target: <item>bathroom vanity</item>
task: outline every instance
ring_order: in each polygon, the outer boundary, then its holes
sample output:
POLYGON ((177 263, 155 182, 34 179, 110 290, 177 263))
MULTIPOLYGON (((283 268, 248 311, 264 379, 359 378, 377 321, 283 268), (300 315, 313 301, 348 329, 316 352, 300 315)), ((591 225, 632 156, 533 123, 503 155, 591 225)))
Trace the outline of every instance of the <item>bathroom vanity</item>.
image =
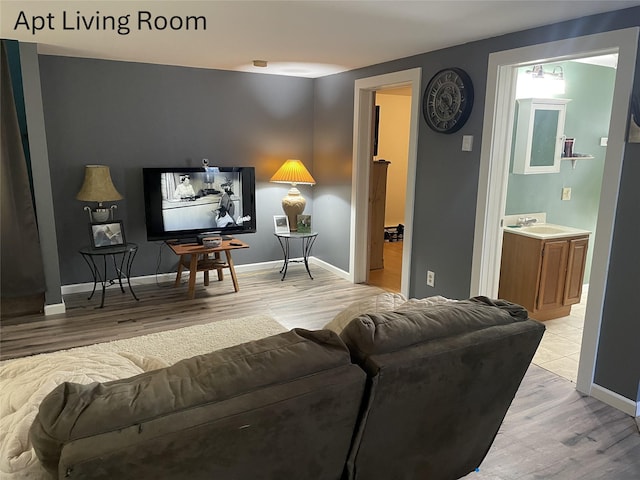
POLYGON ((498 297, 524 306, 532 318, 542 321, 570 315, 572 305, 580 302, 590 231, 550 224, 535 224, 530 226, 516 227, 505 227, 504 231, 498 297))

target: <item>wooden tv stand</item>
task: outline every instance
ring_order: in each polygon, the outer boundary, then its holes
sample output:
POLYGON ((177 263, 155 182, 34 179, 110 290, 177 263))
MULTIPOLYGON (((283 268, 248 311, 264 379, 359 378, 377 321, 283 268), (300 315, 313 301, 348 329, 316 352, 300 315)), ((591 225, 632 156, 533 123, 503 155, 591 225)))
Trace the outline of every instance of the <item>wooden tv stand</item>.
POLYGON ((186 244, 174 243, 167 241, 167 244, 176 255, 180 256, 180 260, 174 286, 177 287, 180 283, 183 267, 188 267, 190 274, 188 288, 188 298, 192 300, 195 296, 196 273, 201 271, 204 272, 204 285, 209 286, 209 270, 217 270, 219 282, 223 280, 223 269, 228 268, 233 282, 234 290, 239 292, 239 287, 232 258, 231 251, 237 249, 249 248, 249 245, 237 239, 230 240, 223 240, 219 247, 208 247, 195 243, 186 244), (221 258, 221 252, 224 252, 226 256, 226 261, 221 258), (208 257, 211 253, 215 254, 213 258, 208 257))

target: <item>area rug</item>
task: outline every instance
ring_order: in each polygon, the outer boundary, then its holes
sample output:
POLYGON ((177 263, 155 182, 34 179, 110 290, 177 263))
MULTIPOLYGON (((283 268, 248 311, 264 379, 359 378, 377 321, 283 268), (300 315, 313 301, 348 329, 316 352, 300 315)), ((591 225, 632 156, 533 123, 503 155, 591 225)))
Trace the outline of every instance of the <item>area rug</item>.
MULTIPOLYGON (((158 357, 170 364, 182 359, 262 338, 286 331, 284 327, 271 317, 266 315, 255 315, 241 318, 221 320, 205 324, 143 335, 131 338, 101 343, 59 351, 53 353, 66 352, 72 354, 76 353, 123 352, 146 356, 158 357)), ((52 353, 36 354, 32 358, 44 358, 52 353)), ((8 363, 13 360, 4 360, 0 365, 8 363)))
POLYGON ((144 335, 136 337, 4 361, 0 365, 0 478, 8 480, 26 479, 37 480, 50 478, 43 469, 36 456, 29 439, 28 433, 43 398, 58 385, 64 382, 88 383, 109 381, 128 377, 171 364, 183 359, 266 337, 286 331, 284 327, 269 316, 258 315, 236 319, 222 320, 211 323, 144 335))

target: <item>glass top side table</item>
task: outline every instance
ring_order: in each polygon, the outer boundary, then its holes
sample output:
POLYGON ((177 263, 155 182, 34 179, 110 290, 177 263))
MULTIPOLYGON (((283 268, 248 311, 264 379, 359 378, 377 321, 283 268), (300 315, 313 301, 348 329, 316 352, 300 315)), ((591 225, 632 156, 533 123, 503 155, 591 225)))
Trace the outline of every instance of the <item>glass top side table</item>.
POLYGON ((127 243, 122 245, 99 248, 93 248, 89 246, 81 248, 79 252, 89 267, 92 274, 94 283, 92 291, 88 298, 89 301, 93 296, 98 282, 101 283, 102 289, 101 302, 99 308, 104 308, 104 303, 105 291, 107 284, 111 285, 115 283, 115 280, 107 280, 107 257, 111 256, 119 285, 123 294, 125 291, 122 282, 123 275, 127 282, 129 290, 136 301, 139 300, 134 291, 131 285, 130 278, 132 264, 138 249, 138 245, 134 243, 127 243), (119 267, 117 263, 116 255, 122 255, 119 267), (97 264, 102 263, 102 272, 97 264), (100 256, 103 262, 99 261, 100 256))
POLYGON ((282 275, 281 281, 285 279, 289 263, 304 263, 307 272, 310 278, 313 280, 309 267, 308 260, 313 245, 318 235, 318 232, 302 233, 292 232, 290 233, 277 233, 273 234, 278 238, 281 247, 283 251, 284 259, 283 265, 280 271, 282 275), (302 243, 303 260, 292 260, 290 257, 290 239, 300 239, 302 243))

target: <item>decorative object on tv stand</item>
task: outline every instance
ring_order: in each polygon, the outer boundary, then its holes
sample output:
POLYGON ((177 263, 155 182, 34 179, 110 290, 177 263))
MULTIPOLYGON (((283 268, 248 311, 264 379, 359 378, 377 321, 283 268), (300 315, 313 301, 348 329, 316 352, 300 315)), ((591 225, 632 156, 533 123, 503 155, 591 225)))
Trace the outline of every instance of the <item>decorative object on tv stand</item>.
POLYGON ((90 222, 105 222, 109 220, 113 220, 113 210, 118 207, 115 204, 108 208, 103 207, 103 202, 120 200, 124 198, 116 189, 112 181, 109 167, 102 165, 86 165, 84 182, 80 190, 76 196, 78 200, 98 203, 97 207, 93 209, 85 205, 84 210, 89 211, 90 222))
POLYGON ((291 188, 282 201, 282 207, 288 218, 289 224, 291 231, 297 231, 297 216, 302 214, 307 202, 296 187, 296 184, 315 185, 315 180, 300 160, 294 159, 288 159, 271 178, 269 182, 280 183, 291 183, 291 188))

